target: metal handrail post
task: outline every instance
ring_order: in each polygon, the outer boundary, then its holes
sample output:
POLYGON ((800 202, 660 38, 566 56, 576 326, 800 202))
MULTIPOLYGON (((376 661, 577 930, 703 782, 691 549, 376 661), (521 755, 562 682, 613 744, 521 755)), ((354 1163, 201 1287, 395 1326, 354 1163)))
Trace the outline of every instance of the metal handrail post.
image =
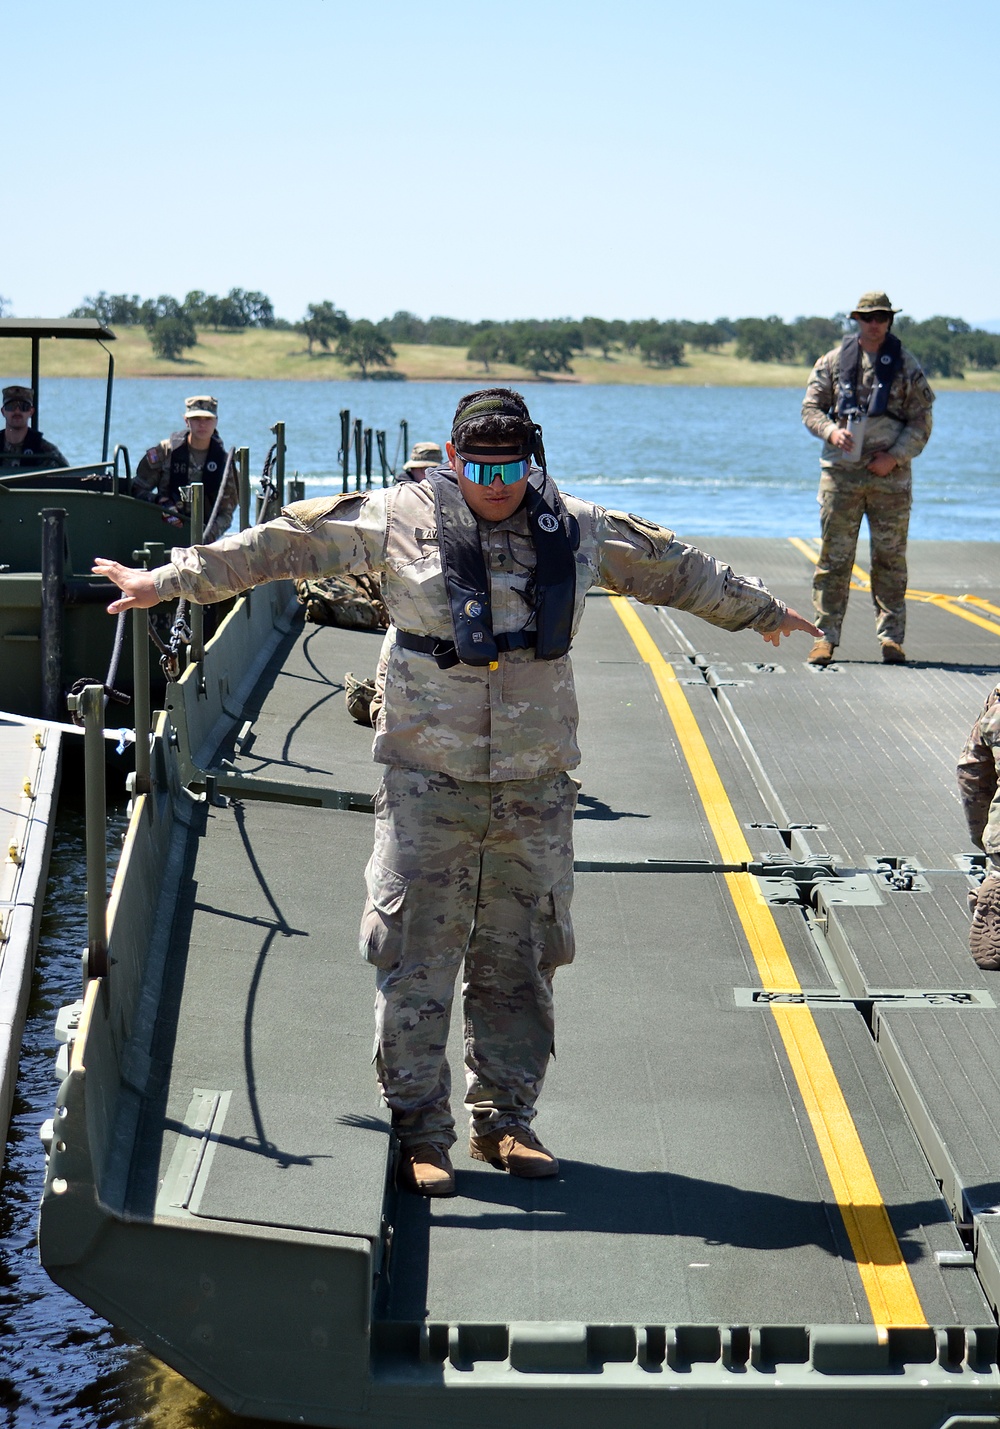
POLYGON ((338 454, 342 464, 342 490, 345 494, 349 488, 350 421, 350 409, 340 409, 341 435, 340 448, 338 454))
POLYGON ((361 491, 362 459, 362 423, 360 418, 355 418, 353 425, 353 431, 352 436, 355 461, 355 491, 361 491))
POLYGON ((380 429, 375 432, 377 448, 381 469, 382 486, 386 488, 389 484, 389 468, 386 449, 386 433, 384 429, 380 429))
POLYGON ((62 508, 46 508, 40 511, 42 522, 40 650, 41 656, 42 707, 43 719, 59 722, 62 716, 63 640, 63 623, 65 580, 65 520, 68 512, 62 508))
POLYGON ((364 452, 365 488, 370 490, 372 483, 372 427, 366 427, 363 432, 364 452))
POLYGON ((106 462, 108 458, 113 390, 115 364, 114 355, 108 350, 108 359, 109 357, 102 451, 102 461, 106 462))
POLYGON ((400 427, 402 442, 402 459, 404 464, 409 458, 409 425, 407 419, 401 419, 400 423, 400 427))
POLYGON ((237 450, 239 503, 240 521, 240 530, 246 529, 249 525, 250 493, 249 448, 243 446, 237 450))
POLYGON ((132 625, 133 647, 133 673, 135 728, 135 776, 133 794, 137 796, 150 791, 150 751, 151 705, 149 678, 149 614, 147 609, 134 608, 132 625))
POLYGON ((275 438, 275 484, 277 492, 276 501, 279 510, 285 506, 285 463, 286 453, 285 426, 284 422, 276 422, 270 430, 275 438))
POLYGON ((82 717, 84 728, 84 742, 88 943, 85 954, 84 979, 106 976, 108 971, 107 952, 107 870, 105 756, 103 731, 104 713, 104 691, 101 685, 89 684, 79 694, 68 696, 68 708, 82 717))
MULTIPOLYGON (((188 651, 188 663, 201 664, 204 658, 204 607, 192 601, 190 611, 191 642, 188 651)), ((198 481, 190 485, 191 526, 192 534, 198 533, 197 540, 203 539, 204 527, 204 485, 198 481)))

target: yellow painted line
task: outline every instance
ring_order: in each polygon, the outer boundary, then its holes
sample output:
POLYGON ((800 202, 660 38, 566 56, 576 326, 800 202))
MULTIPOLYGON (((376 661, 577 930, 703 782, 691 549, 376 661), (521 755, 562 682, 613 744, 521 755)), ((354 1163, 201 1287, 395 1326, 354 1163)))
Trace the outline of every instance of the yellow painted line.
MULTIPOLYGON (((974 603, 1000 616, 1000 608, 969 594, 960 597, 948 596, 942 593, 929 592, 908 588, 906 592, 906 599, 920 603, 930 603, 1000 637, 1000 626, 994 621, 962 608, 961 602, 974 603)), ((819 552, 800 538, 790 536, 789 542, 816 566, 819 559, 819 552)), ((857 589, 871 591, 870 574, 856 564, 852 568, 852 582, 857 589)))
MULTIPOLYGON (((833 1193, 844 1223, 876 1326, 926 1326, 926 1319, 858 1132, 809 1006, 784 1004, 771 1007, 820 1151, 833 1193)), ((753 856, 685 693, 634 608, 622 597, 611 597, 612 604, 653 675, 668 712, 724 863, 747 861, 753 856)), ((801 990, 777 925, 751 874, 728 874, 724 877, 766 991, 791 992, 801 990)))

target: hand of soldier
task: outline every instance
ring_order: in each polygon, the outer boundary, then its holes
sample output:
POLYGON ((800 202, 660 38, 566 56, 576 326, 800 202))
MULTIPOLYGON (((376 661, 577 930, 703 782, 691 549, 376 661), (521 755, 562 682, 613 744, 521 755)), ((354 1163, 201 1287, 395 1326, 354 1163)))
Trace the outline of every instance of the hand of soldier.
POLYGON ((107 607, 109 613, 114 614, 133 608, 151 608, 160 602, 151 573, 145 570, 127 567, 117 562, 103 558, 95 558, 91 574, 111 580, 124 593, 107 607))
POLYGON ((989 872, 975 893, 970 893, 970 903, 972 907, 972 922, 969 935, 969 946, 974 960, 979 967, 985 970, 1000 970, 1000 876, 989 872))
POLYGON ((792 632, 800 631, 810 634, 816 639, 823 639, 823 632, 815 625, 791 609, 788 609, 780 627, 775 631, 768 633, 762 633, 764 640, 776 646, 780 645, 781 636, 789 636, 792 632))
POLYGON ((836 448, 849 453, 853 450, 854 442, 852 434, 845 428, 836 428, 829 437, 829 443, 836 448))
POLYGON ((897 465, 896 459, 886 452, 880 452, 875 454, 867 464, 867 468, 874 476, 883 477, 889 474, 897 465))

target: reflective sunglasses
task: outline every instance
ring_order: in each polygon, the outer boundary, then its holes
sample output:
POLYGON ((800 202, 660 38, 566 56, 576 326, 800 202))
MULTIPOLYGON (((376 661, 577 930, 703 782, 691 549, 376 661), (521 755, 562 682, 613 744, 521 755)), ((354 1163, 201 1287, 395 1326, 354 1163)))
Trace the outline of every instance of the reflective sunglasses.
POLYGON ((33 410, 32 404, 26 401, 16 399, 3 403, 2 410, 6 412, 17 411, 27 413, 33 410))
POLYGON ((528 475, 530 464, 528 458, 502 462, 482 462, 462 457, 464 477, 477 484, 489 486, 498 476, 504 485, 512 485, 522 480, 528 475))
POLYGON ((858 320, 862 322, 871 323, 880 323, 888 321, 891 315, 885 312, 873 312, 858 314, 858 320))

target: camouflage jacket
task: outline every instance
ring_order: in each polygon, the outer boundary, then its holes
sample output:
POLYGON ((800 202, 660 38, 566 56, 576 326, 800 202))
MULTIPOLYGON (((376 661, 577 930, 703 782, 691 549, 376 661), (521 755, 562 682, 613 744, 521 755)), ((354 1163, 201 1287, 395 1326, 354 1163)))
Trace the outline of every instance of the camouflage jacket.
MULTIPOLYGON (((188 437, 186 431, 176 433, 147 450, 139 462, 132 481, 131 494, 138 499, 159 503, 169 502, 172 495, 171 459, 174 451, 188 437)), ((235 465, 230 471, 212 530, 206 532, 206 540, 212 540, 228 530, 239 499, 235 465)), ((206 453, 189 453, 189 459, 192 463, 188 479, 191 483, 200 479, 207 486, 204 473, 194 463, 200 457, 220 461, 225 450, 219 438, 206 453)), ((208 501, 206 491, 205 521, 209 520, 214 504, 214 497, 208 501)), ((176 508, 184 515, 189 515, 188 505, 182 500, 176 500, 176 508)))
POLYGON ((42 437, 41 433, 36 430, 29 430, 23 443, 8 444, 5 435, 0 435, 0 471, 35 470, 45 470, 68 467, 69 463, 56 446, 42 437))
MULTIPOLYGON (((437 535, 433 492, 429 483, 415 482, 369 492, 310 500, 289 506, 278 519, 202 547, 174 548, 171 562, 152 573, 161 599, 185 595, 199 602, 215 600, 268 580, 354 572, 380 576, 383 601, 396 628, 449 640, 453 633, 437 535)), ((439 771, 467 781, 527 780, 576 766, 580 758, 576 738, 578 713, 570 658, 537 661, 530 649, 501 654, 495 669, 460 664, 442 671, 432 657, 391 646, 383 702, 374 744, 374 759, 385 764, 439 771)), ((582 616, 586 591, 594 586, 687 610, 731 631, 752 627, 766 634, 779 628, 787 609, 753 578, 744 577, 652 523, 564 495, 564 505, 581 525, 573 632, 582 616)), ((490 585, 494 629, 497 634, 533 628, 534 616, 523 592, 536 560, 524 510, 502 521, 477 523, 490 585)))
MULTIPOLYGON (((904 348, 902 367, 891 384, 886 413, 869 419, 865 433, 861 460, 857 463, 842 463, 838 449, 830 444, 829 437, 841 424, 838 415, 840 346, 820 358, 814 366, 802 405, 802 419, 809 431, 822 440, 821 466, 868 479, 864 463, 877 452, 889 452, 904 470, 923 449, 931 433, 933 393, 916 359, 904 348)), ((874 368, 867 354, 863 354, 858 396, 865 407, 871 395, 874 368)))
POLYGON ((1000 796, 998 792, 998 771, 1000 767, 1000 684, 987 697, 983 708, 971 731, 960 758, 957 771, 960 796, 963 804, 972 842, 985 851, 994 870, 1000 871, 1000 796))

